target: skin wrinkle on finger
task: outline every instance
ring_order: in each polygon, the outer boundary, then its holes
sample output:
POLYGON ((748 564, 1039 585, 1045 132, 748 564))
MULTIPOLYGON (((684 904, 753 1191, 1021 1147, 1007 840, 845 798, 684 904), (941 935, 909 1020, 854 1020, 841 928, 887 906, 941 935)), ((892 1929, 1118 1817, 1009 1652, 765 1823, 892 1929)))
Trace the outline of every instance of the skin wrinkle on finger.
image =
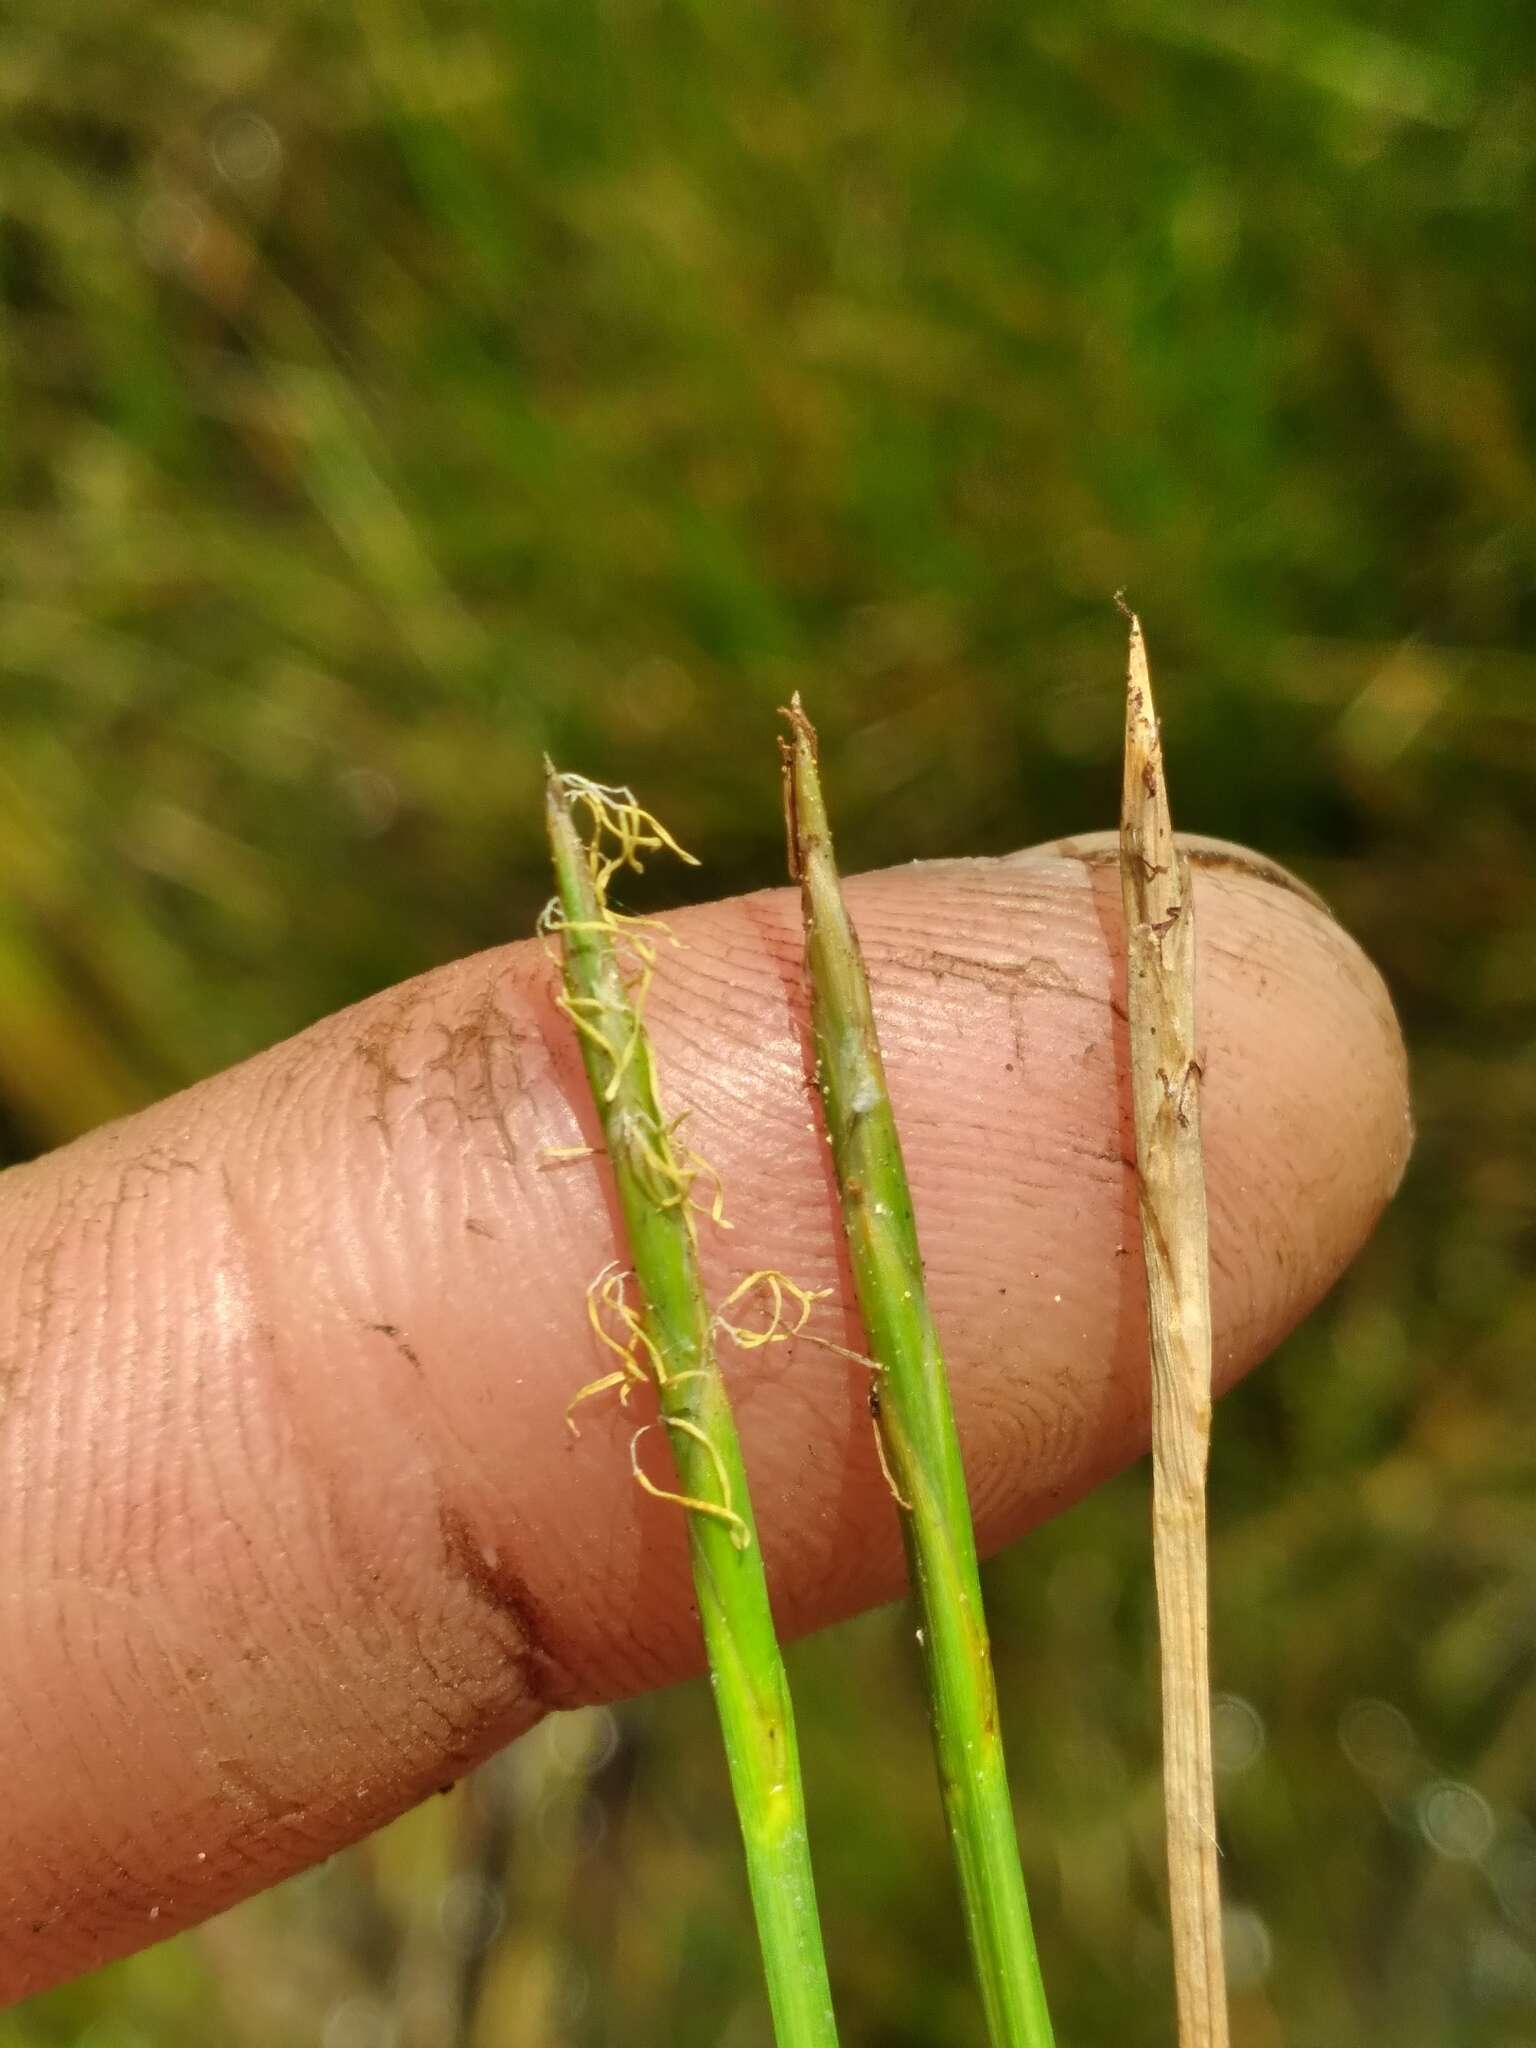
MULTIPOLYGON (((335 1839, 325 1814, 338 1760, 352 1746, 382 1762, 401 1746, 400 1734, 370 1706, 368 1686, 339 1701, 336 1672, 389 1669, 358 1623, 354 1573, 326 1569, 330 1528, 312 1523, 308 1495, 284 1506, 267 1499, 242 1432, 229 1485, 242 1493, 239 1519, 228 1513, 206 1413, 178 1367, 180 1332, 209 1334, 204 1293, 156 1259, 153 1246, 131 1246, 150 1299, 178 1285, 181 1312, 155 1331, 156 1351, 134 1375, 113 1373, 105 1353, 74 1350, 71 1374, 44 1389, 69 1400, 74 1424, 33 1433, 6 1500, 44 1506, 54 1566, 24 1590, 9 1587, 5 1699, 7 1755, 51 1755, 59 1773, 30 1833, 26 1799, 13 1811, 8 1886, 18 1887, 27 1926, 63 1915, 84 1938, 73 1897, 82 1871, 101 1889, 109 1917, 115 1901, 165 1898, 166 1872, 155 1870, 154 1842, 135 1852, 138 1826, 220 1844, 197 1884, 229 1878, 244 1830, 262 1838, 257 1866, 271 1868, 273 1827, 281 1824, 289 1854, 335 1839), (210 1642, 223 1651, 229 1680, 220 1688, 210 1668, 177 1690, 158 1663, 146 1672, 145 1648, 169 1639, 192 1645, 210 1642), (52 1895, 36 1881, 55 1841, 73 1822, 74 1884, 66 1863, 52 1895), (153 1523, 140 1540, 96 1511, 117 1492, 153 1523), (175 1556, 178 1527, 195 1516, 200 1524, 195 1560, 175 1556), (72 1494, 88 1504, 78 1533, 53 1510, 72 1494), (65 1619, 87 1602, 92 1624, 70 1631, 65 1619), (116 1744, 102 1745, 96 1724, 116 1719, 116 1744), (270 1702, 257 1681, 265 1669, 281 1681, 270 1702), (64 1475, 62 1453, 72 1445, 82 1468, 64 1475), (262 1623, 259 1653, 245 1631, 252 1614, 262 1623), (243 1764, 242 1752, 271 1759, 262 1769, 243 1764), (76 1608, 60 1607, 60 1585, 68 1586, 76 1608), (315 1567, 301 1580, 290 1567, 315 1567)), ((114 1260, 141 1209, 112 1195, 105 1241, 114 1260)), ((436 1778, 455 1745, 438 1715, 421 1743, 436 1778)), ((132 1294, 118 1334, 128 1350, 137 1341, 132 1294)), ((235 1335, 251 1338, 251 1361, 262 1355, 259 1326, 240 1324, 235 1335)), ((378 1815, 398 1804, 399 1784, 387 1781, 378 1815)), ((490 1669, 485 1690, 505 1689, 503 1669, 490 1669)), ((367 1822, 366 1788, 347 1787, 367 1822)), ((404 1686, 390 1704, 398 1716, 411 1702, 404 1686)), ((180 1224, 184 1242, 199 1241, 195 1222, 180 1224)), ((272 1468, 292 1473, 294 1461, 278 1455, 272 1468)), ((175 1895, 167 1897, 165 1917, 174 1925, 175 1895)))
MULTIPOLYGON (((473 1763, 551 1704, 616 1696, 675 1679, 699 1664, 681 1518, 631 1486, 626 1444, 644 1409, 587 1403, 574 1441, 563 1420, 570 1394, 602 1368, 586 1322, 585 1285, 619 1249, 603 1162, 547 1156, 598 1137, 575 1044, 542 949, 531 943, 478 956, 388 992, 147 1113, 0 1180, 0 1547, 0 1743, 25 1769, 0 1862, 0 1992, 14 1996, 197 1918, 360 1834, 473 1763)), ((1005 862, 954 862, 857 878, 848 891, 867 955, 984 1545, 995 1548, 1138 1453, 1147 1429, 1138 1264, 1117 986, 1118 879, 1091 838, 1005 862)), ((1362 1240, 1398 1175, 1408 1142, 1401 1055, 1385 992, 1350 940, 1300 894, 1226 847, 1195 866, 1200 905, 1218 1375, 1230 1382, 1307 1310, 1362 1240)), ((667 1106, 722 1175, 734 1232, 701 1231, 714 1298, 756 1266, 837 1290, 813 1327, 861 1349, 818 1107, 807 1087, 799 909, 787 891, 677 913, 678 950, 663 945, 650 1010, 667 1106)), ((804 1342, 746 1354, 724 1347, 781 1620, 795 1632, 894 1594, 901 1580, 899 1533, 873 1449, 864 1370, 804 1342)))
MULTIPOLYGON (((322 1286, 313 1286, 303 1300, 317 1327, 290 1326, 280 1337, 279 1353, 292 1359, 331 1358, 352 1369, 326 1375, 292 1391, 291 1406, 312 1423, 306 1455, 319 1486, 329 1493, 346 1477, 356 1483, 352 1499, 333 1503, 332 1526, 362 1535, 369 1562, 363 1569, 381 1585, 410 1587, 435 1565, 446 1568, 446 1587, 489 1608, 495 1648, 521 1679, 526 1705, 556 1699, 533 1638, 535 1602, 489 1544, 475 1543, 436 1478, 439 1465, 455 1474, 455 1491, 477 1476, 473 1438, 447 1420, 414 1344, 401 1334, 425 1291, 430 1300, 434 1243, 446 1208, 462 1213, 460 1149, 437 1146, 438 1156, 423 1175, 344 1174, 328 1216, 329 1256, 322 1286), (405 1192, 416 1208, 415 1232, 402 1231, 397 1198, 405 1192), (400 1436, 400 1417, 408 1417, 436 1455, 400 1436), (337 1431, 351 1429, 351 1460, 336 1458, 337 1431), (391 1518, 383 1543, 374 1529, 380 1502, 391 1518)), ((340 1098, 396 1156, 389 1091, 409 1089, 429 1065, 410 1056, 418 1022, 426 1026, 413 1045, 417 1053, 437 1035, 437 1026, 417 1015, 426 999, 418 986, 388 1012, 385 1028, 394 1038, 366 1036, 363 1084, 340 1098)), ((414 1633, 419 1657, 445 1702, 466 1689, 462 1659, 443 1659, 416 1620, 442 1606, 430 1581, 419 1589, 429 1600, 390 1617, 389 1626, 414 1633)), ((436 1144, 427 1125, 401 1118, 399 1147, 410 1150, 436 1144)), ((321 1069, 309 1097, 333 1105, 334 1078, 321 1069)), ((269 1238, 279 1235, 287 1219, 273 1215, 266 1226, 269 1238)), ((296 1116, 310 1104, 300 1091, 289 1105, 296 1116)), ((308 1158, 308 1131, 289 1145, 308 1158)), ((292 1179, 278 1167, 276 1185, 292 1179)), ((456 1639, 452 1616, 444 1639, 456 1639)))

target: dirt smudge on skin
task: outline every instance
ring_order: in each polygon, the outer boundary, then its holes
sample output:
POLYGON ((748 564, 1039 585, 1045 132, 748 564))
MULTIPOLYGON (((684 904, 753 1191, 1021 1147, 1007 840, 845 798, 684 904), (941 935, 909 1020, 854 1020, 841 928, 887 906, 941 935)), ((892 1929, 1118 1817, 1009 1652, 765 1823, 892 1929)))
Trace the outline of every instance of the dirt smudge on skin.
POLYGON ((549 1647, 552 1632, 549 1615, 522 1577, 495 1548, 483 1542, 460 1511, 442 1502, 437 1511, 444 1566, 452 1578, 467 1588, 478 1603, 500 1621, 509 1654, 530 1699, 542 1713, 576 1704, 575 1692, 549 1647))
MULTIPOLYGON (((1267 857, 1238 846, 1191 843, 1178 834, 1175 840, 1186 856, 1192 869, 1202 872, 1231 872, 1258 880, 1295 895, 1332 919, 1334 914, 1324 898, 1291 871, 1267 857)), ((1121 857, 1117 846, 1084 846, 1069 838, 1058 843, 1055 851, 1086 866, 1119 868, 1121 857)))
POLYGON ((1031 955, 1022 960, 987 958, 930 946, 889 955, 891 963, 912 972, 925 973, 937 981, 956 979, 1002 994, 1036 992, 1061 994, 1082 998, 1090 993, 1054 959, 1045 955, 1031 955))
POLYGON ((525 1056, 531 1036, 500 1000, 497 974, 491 974, 482 989, 462 1000, 448 1016, 441 1015, 419 987, 409 986, 365 1004, 353 1030, 350 1051, 357 1068, 365 1122, 377 1130, 390 1148, 408 1118, 421 1119, 432 1136, 448 1141, 456 1132, 488 1139, 483 1153, 516 1168, 518 1156, 510 1118, 527 1091, 525 1056))
POLYGON ((388 1322, 369 1323, 366 1327, 390 1340, 403 1358, 407 1361, 418 1375, 423 1371, 421 1359, 414 1347, 404 1336, 399 1326, 388 1322))

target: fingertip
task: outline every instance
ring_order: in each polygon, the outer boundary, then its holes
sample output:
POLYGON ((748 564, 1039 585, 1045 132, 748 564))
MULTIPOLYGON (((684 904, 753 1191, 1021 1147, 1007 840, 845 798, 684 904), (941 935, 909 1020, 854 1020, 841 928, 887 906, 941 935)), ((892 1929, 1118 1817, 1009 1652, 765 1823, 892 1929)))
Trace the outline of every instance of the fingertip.
MULTIPOLYGON (((598 1413, 573 1443, 565 1410, 594 1367, 585 1288, 621 1247, 569 1023, 553 1009, 550 965, 533 943, 464 962, 382 996, 33 1172, 9 1194, 11 1263, 32 1288, 1 1304, 26 1375, 7 1412, 15 1579, 4 1637, 14 1721, 41 1760, 18 1791, 11 1892, 32 1919, 96 1913, 90 1935, 35 1944, 17 1968, 28 1988, 142 1941, 149 1907, 188 1920, 320 1856, 476 1759, 548 1704, 614 1697, 683 1676, 701 1662, 680 1514, 637 1493, 625 1457, 630 1417, 598 1413), (52 1696, 37 1674, 74 1654, 56 1590, 67 1567, 96 1681, 52 1696), (175 1861, 194 1827, 211 1852, 190 1880, 175 1861), (123 1841, 135 1850, 132 1880, 102 1878, 123 1841), (62 1314, 72 1299, 101 1304, 93 1322, 62 1314), (81 1814, 80 1753, 96 1757, 81 1814)), ((1148 1371, 1127 1084, 1117 855, 1107 834, 997 860, 909 867, 850 882, 984 1547, 1004 1543, 1145 1447, 1148 1371)), ((1400 1180, 1411 1139, 1403 1041, 1380 975, 1307 889, 1247 851, 1193 841, 1217 1379, 1224 1386, 1268 1352, 1344 1269, 1400 1180)), ((799 903, 782 891, 679 913, 649 1003, 666 1100, 722 1177, 735 1232, 701 1230, 712 1300, 757 1267, 835 1291, 823 1328, 860 1349, 830 1167, 808 1075, 799 903)), ((798 1633, 897 1593, 903 1580, 897 1517, 875 1453, 862 1370, 818 1348, 726 1357, 780 1620, 798 1633)))

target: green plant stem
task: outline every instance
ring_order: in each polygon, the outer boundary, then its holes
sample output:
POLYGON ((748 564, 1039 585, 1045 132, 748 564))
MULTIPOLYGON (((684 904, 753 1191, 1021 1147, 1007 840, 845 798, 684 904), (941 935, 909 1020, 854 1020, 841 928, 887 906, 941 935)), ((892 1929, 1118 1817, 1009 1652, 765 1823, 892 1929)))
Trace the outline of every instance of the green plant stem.
POLYGON ((585 1030, 579 1034, 588 1077, 599 1112, 643 1306, 642 1323, 661 1363, 656 1396, 670 1442, 682 1495, 727 1509, 732 1519, 687 1509, 688 1538, 701 1623, 743 1840, 777 2041, 781 2048, 835 2048, 836 2034, 815 1898, 791 1700, 773 1622, 740 1446, 714 1349, 711 1313, 702 1287, 691 1206, 661 1111, 650 1048, 610 932, 602 928, 605 910, 561 780, 551 772, 547 792, 547 821, 562 913, 565 990, 612 1048, 634 1047, 621 1066, 585 1030))
POLYGON ((871 1390, 887 1469, 893 1485, 918 1603, 938 1771, 973 1959, 995 2048, 1048 2048, 1052 2038, 1017 1847, 965 1479, 942 1354, 928 1305, 913 1210, 858 942, 843 902, 817 769, 815 734, 795 701, 785 750, 787 811, 792 869, 802 886, 818 1079, 839 1187, 856 1291, 878 1375, 871 1390))

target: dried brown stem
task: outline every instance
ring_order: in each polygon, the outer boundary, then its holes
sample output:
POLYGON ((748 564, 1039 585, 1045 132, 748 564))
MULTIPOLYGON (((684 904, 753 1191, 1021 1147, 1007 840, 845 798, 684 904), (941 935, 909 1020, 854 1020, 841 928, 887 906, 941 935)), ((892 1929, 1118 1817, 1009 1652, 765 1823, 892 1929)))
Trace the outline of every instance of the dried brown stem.
POLYGON ((1195 1039, 1195 929, 1187 861, 1173 841, 1160 743, 1140 623, 1131 616, 1120 855, 1128 961, 1128 1009, 1136 1145, 1151 1350, 1155 1570, 1161 1647, 1165 1801, 1172 1933, 1181 2048, 1227 2048, 1228 2031, 1211 1752, 1205 1485, 1211 1419, 1211 1351, 1207 1214, 1199 1113, 1201 1074, 1195 1039))

